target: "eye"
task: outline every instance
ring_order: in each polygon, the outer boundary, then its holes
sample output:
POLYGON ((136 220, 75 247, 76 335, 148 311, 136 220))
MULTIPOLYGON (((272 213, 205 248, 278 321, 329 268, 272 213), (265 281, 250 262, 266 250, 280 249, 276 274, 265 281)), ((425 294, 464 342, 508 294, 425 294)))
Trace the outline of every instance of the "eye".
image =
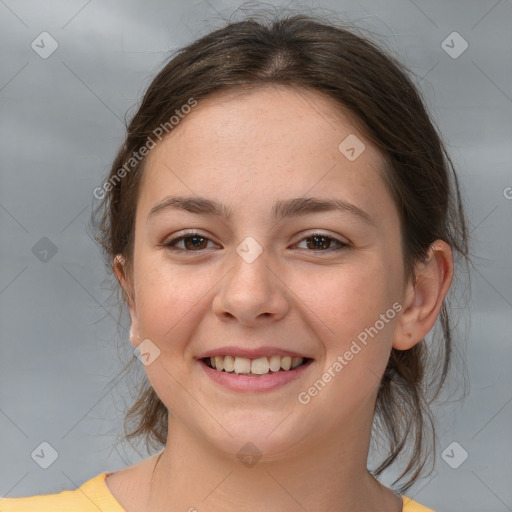
POLYGON ((330 236, 320 233, 315 233, 303 238, 300 243, 306 241, 307 248, 313 251, 318 252, 326 252, 339 251, 349 246, 349 244, 330 236), (336 245, 337 243, 337 247, 333 248, 329 248, 333 241, 336 245))
MULTIPOLYGON (((207 249, 209 238, 202 236, 198 231, 193 231, 174 238, 162 245, 172 251, 198 252, 207 249), (177 245, 183 242, 183 248, 177 245)), ((303 238, 300 243, 306 240, 307 248, 315 252, 328 252, 339 251, 349 246, 349 244, 330 236, 320 233, 315 233, 303 238), (334 243, 338 247, 329 247, 334 243)))
POLYGON ((195 231, 186 233, 167 242, 162 245, 172 251, 198 252, 207 248, 207 243, 210 239, 201 235, 198 231, 195 231), (184 245, 184 248, 178 247, 177 249, 177 245, 183 241, 184 245))

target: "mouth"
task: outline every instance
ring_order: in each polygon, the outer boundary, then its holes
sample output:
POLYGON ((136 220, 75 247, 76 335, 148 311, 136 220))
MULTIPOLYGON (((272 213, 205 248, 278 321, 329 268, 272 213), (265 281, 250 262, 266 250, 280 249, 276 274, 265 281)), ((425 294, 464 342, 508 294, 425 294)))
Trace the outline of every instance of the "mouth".
POLYGON ((311 362, 312 358, 274 355, 252 359, 246 357, 226 355, 222 356, 205 357, 200 360, 202 364, 215 371, 221 373, 260 378, 271 374, 291 372, 311 362))

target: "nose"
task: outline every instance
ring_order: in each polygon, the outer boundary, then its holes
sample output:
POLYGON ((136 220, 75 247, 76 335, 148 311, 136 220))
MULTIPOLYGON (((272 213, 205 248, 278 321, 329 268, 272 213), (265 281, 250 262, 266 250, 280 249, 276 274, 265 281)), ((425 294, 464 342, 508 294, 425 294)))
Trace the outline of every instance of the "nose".
POLYGON ((233 256, 233 266, 220 282, 218 291, 213 301, 213 313, 223 321, 237 321, 247 327, 253 327, 275 321, 284 317, 289 309, 289 303, 286 284, 280 279, 275 269, 271 268, 271 264, 264 250, 253 262, 247 262, 235 252, 233 256))

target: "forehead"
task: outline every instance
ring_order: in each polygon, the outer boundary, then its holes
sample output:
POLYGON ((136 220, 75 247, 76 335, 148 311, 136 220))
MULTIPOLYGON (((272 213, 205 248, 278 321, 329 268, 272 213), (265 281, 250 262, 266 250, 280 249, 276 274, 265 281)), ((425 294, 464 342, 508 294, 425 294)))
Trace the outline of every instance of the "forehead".
POLYGON ((310 191, 318 195, 327 195, 333 191, 365 203, 369 201, 363 197, 385 187, 381 175, 384 168, 384 157, 365 137, 349 113, 343 111, 332 99, 311 90, 284 86, 267 86, 247 91, 239 89, 219 92, 201 100, 148 155, 142 186, 145 197, 150 194, 153 201, 164 195, 166 190, 191 195, 214 196, 227 205, 233 197, 241 197, 254 202, 256 197, 261 204, 268 198, 271 204, 284 193, 288 196, 304 196, 310 191), (347 159, 345 140, 350 140, 360 154, 356 159, 347 159))
POLYGON ((337 138, 343 133, 357 133, 363 137, 358 120, 350 111, 322 93, 304 87, 275 84, 268 84, 262 86, 246 88, 234 88, 218 91, 199 101, 197 106, 178 124, 167 138, 182 138, 200 136, 217 140, 230 138, 249 144, 256 136, 260 142, 278 142, 293 138, 298 139, 300 135, 308 135, 312 145, 329 132, 337 138), (282 129, 279 139, 275 140, 275 132, 282 129))
POLYGON ((180 159, 191 158, 197 161, 204 155, 208 158, 218 150, 228 158, 245 157, 251 153, 259 157, 261 148, 287 155, 294 154, 299 160, 304 153, 327 152, 339 156, 340 145, 347 137, 364 142, 365 161, 372 160, 376 167, 383 167, 385 163, 383 155, 366 138, 362 129, 362 125, 354 114, 322 93, 303 87, 273 84, 248 88, 231 88, 215 92, 200 100, 196 105, 149 154, 146 160, 146 166, 151 167, 152 161, 166 153, 166 157, 172 156, 168 150, 180 146, 180 159), (202 144, 200 153, 186 150, 195 149, 202 144), (233 152, 224 154, 231 147, 233 152))

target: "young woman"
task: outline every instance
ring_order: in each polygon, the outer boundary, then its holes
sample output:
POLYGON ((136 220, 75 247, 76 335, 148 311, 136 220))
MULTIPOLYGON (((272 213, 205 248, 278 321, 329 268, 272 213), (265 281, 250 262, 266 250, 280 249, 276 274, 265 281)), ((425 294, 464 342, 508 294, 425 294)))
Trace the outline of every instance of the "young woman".
POLYGON ((129 437, 144 436, 163 450, 129 468, 96 476, 72 492, 0 501, 1 511, 62 510, 73 512, 240 511, 284 511, 417 512, 430 510, 401 495, 420 476, 428 449, 429 403, 444 382, 450 357, 451 333, 445 298, 452 282, 454 256, 467 257, 465 226, 455 171, 419 95, 401 65, 370 41, 321 19, 301 15, 263 22, 252 19, 230 24, 195 41, 172 58, 149 86, 105 183, 94 192, 101 201, 99 238, 121 287, 131 318, 130 339, 149 379, 128 414, 129 437), (375 478, 410 447, 410 460, 402 469, 396 493, 375 478), (371 440, 385 456, 379 467, 369 471, 367 463, 371 440), (440 335, 424 339, 439 320, 440 335))

